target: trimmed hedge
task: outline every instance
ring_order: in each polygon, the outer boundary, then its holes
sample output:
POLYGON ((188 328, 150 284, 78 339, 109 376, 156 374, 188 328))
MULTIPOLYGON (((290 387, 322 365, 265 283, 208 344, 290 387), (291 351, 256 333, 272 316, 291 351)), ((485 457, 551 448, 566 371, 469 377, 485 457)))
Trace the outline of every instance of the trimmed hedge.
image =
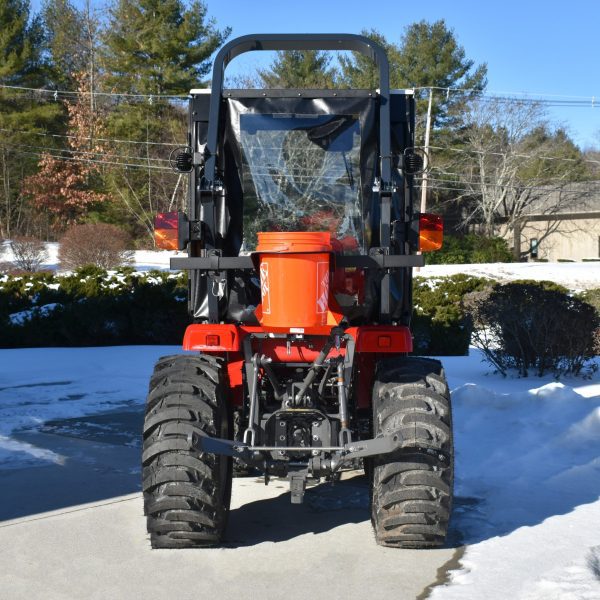
POLYGON ((413 314, 411 326, 414 338, 414 353, 418 355, 466 355, 468 352, 472 329, 472 322, 463 306, 463 297, 469 293, 483 290, 491 284, 493 280, 461 274, 448 277, 432 278, 415 277, 413 287, 413 314))
POLYGON ((480 292, 471 293, 464 301, 472 315, 475 326, 473 333, 475 345, 481 348, 486 358, 500 373, 505 374, 511 369, 516 369, 520 376, 527 376, 532 371, 539 377, 549 372, 558 377, 564 374, 579 375, 586 366, 591 373, 597 368, 592 360, 598 351, 598 335, 600 327, 600 315, 592 305, 575 296, 570 295, 567 289, 553 282, 520 280, 492 286, 480 292))
MULTIPOLYGON (((57 275, 48 272, 0 278, 0 347, 81 346, 132 344, 180 344, 189 318, 187 312, 187 279, 185 275, 158 271, 137 274, 131 267, 109 272, 89 265, 69 275, 57 275)), ((463 275, 438 278, 414 278, 414 308, 412 325, 416 355, 467 355, 471 334, 471 323, 462 306, 462 298, 467 293, 483 289, 491 280, 463 275)))
POLYGON ((440 250, 425 254, 426 265, 439 264, 465 264, 507 262, 513 262, 513 257, 505 239, 497 237, 489 237, 473 234, 468 234, 464 236, 444 236, 443 246, 440 250))
POLYGON ((0 347, 79 346, 92 346, 130 344, 180 344, 188 321, 187 306, 187 279, 185 275, 158 271, 137 274, 131 267, 112 272, 96 267, 84 267, 69 275, 56 275, 52 273, 40 273, 15 277, 0 276, 0 347))
POLYGON ((600 316, 600 288, 595 288, 593 289, 587 290, 577 295, 577 297, 591 305, 595 308, 600 316))

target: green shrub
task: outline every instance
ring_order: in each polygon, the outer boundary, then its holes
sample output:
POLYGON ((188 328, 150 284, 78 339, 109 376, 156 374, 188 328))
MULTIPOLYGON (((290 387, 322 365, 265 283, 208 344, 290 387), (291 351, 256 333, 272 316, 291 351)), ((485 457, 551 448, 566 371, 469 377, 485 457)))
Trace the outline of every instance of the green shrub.
POLYGON ((130 267, 111 272, 88 266, 68 275, 38 274, 16 277, 0 276, 0 347, 70 346, 129 344, 180 344, 188 319, 186 299, 187 291, 187 275, 156 271, 137 273, 130 267))
POLYGON ((467 355, 472 330, 471 320, 464 309, 462 301, 466 294, 483 289, 490 284, 492 280, 460 274, 449 277, 431 278, 415 277, 413 285, 413 315, 411 324, 414 340, 414 353, 421 355, 467 355))
POLYGON ((468 234, 464 236, 445 236, 443 245, 441 250, 425 254, 426 264, 462 264, 508 262, 512 262, 513 257, 504 238, 494 237, 489 237, 473 234, 468 234))
POLYGON ((587 290, 577 295, 577 297, 584 301, 593 306, 600 315, 600 288, 593 289, 587 290))
MULTIPOLYGON (((474 343, 482 349, 488 361, 504 374, 514 367, 521 376, 527 376, 533 370, 539 377, 550 371, 557 377, 563 374, 579 374, 597 352, 597 339, 600 317, 593 306, 576 297, 570 296, 562 286, 551 282, 520 281, 496 285, 471 294, 465 298, 465 304, 473 319, 474 324, 473 337, 474 343)), ((591 370, 595 369, 595 365, 589 365, 591 370)))

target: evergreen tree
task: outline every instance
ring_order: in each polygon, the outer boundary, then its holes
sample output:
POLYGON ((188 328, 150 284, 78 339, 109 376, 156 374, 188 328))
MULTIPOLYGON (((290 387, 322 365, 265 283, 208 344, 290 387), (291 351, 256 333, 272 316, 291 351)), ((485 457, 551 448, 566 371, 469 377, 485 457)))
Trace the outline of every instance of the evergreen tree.
POLYGON ((276 58, 267 70, 258 71, 265 87, 272 88, 291 88, 324 89, 335 87, 336 71, 330 67, 331 57, 324 52, 311 50, 307 51, 279 51, 276 58))
MULTIPOLYGON (((105 46, 102 59, 107 86, 113 91, 129 94, 161 95, 187 93, 191 88, 200 87, 211 66, 210 57, 229 35, 230 29, 219 30, 212 19, 208 18, 206 5, 198 1, 188 3, 178 0, 114 0, 110 8, 110 17, 104 35, 105 46)), ((152 223, 155 212, 176 206, 183 195, 184 185, 178 185, 178 177, 167 168, 171 144, 185 144, 186 112, 173 101, 154 97, 135 99, 123 97, 113 110, 108 123, 108 131, 111 138, 147 141, 147 145, 133 144, 127 148, 127 153, 135 163, 146 162, 148 169, 114 167, 106 178, 107 188, 120 204, 103 205, 101 217, 113 221, 126 218, 131 233, 135 236, 148 235, 152 238, 152 223)))
POLYGON ((0 0, 0 83, 4 85, 25 86, 37 86, 43 84, 43 62, 41 56, 43 37, 43 33, 40 20, 37 16, 30 20, 30 6, 28 0, 0 0))
MULTIPOLYGON (((361 33, 386 48, 390 65, 390 83, 392 88, 421 88, 425 87, 454 88, 482 90, 486 87, 487 65, 483 64, 475 68, 475 62, 467 58, 464 48, 460 46, 453 31, 448 28, 444 20, 440 20, 433 23, 423 21, 407 26, 398 45, 390 42, 376 30, 365 31, 361 33)), ((341 74, 340 81, 343 86, 354 88, 376 88, 379 80, 376 66, 369 57, 355 53, 350 57, 340 57, 341 74)), ((434 127, 447 125, 451 117, 471 94, 455 91, 446 92, 439 90, 434 93, 432 111, 434 127)), ((429 90, 418 90, 416 94, 418 104, 417 115, 426 115, 429 90)))
POLYGON ((182 94, 199 85, 210 69, 210 57, 229 35, 230 29, 219 30, 212 19, 207 19, 207 7, 201 1, 195 0, 187 6, 180 0, 115 0, 110 7, 110 16, 105 35, 104 67, 107 73, 107 84, 116 91, 143 94, 182 94))
POLYGON ((52 78, 57 87, 70 89, 77 89, 79 74, 86 73, 88 77, 88 85, 93 91, 96 87, 95 82, 97 69, 96 62, 96 56, 99 44, 99 24, 91 8, 88 0, 82 9, 77 8, 70 0, 45 0, 42 9, 42 18, 45 32, 46 42, 52 67, 52 78))
MULTIPOLYGON (((444 126, 448 121, 472 94, 458 91, 450 91, 454 88, 482 91, 486 86, 487 65, 484 63, 476 67, 473 60, 467 58, 464 48, 460 46, 453 31, 448 28, 444 20, 439 20, 433 23, 422 21, 408 26, 405 31, 399 48, 398 59, 394 69, 394 87, 438 87, 448 89, 447 94, 439 90, 434 94, 432 108, 433 126, 444 126)), ((421 99, 418 112, 424 115, 427 104, 427 92, 418 94, 421 99)))
MULTIPOLYGON (((339 59, 340 65, 340 75, 338 80, 340 87, 345 87, 359 89, 375 89, 379 87, 379 69, 371 58, 361 53, 352 53, 349 55, 340 55, 339 59)), ((399 59, 399 48, 395 45, 391 43, 380 33, 374 29, 369 30, 363 30, 361 34, 376 42, 386 50, 387 55, 390 66, 390 82, 392 87, 395 87, 395 73, 399 59)))
POLYGON ((0 220, 0 236, 8 236, 14 233, 24 233, 36 219, 35 212, 28 209, 20 193, 20 183, 25 176, 36 170, 36 159, 41 140, 27 133, 51 130, 61 115, 61 107, 46 94, 36 94, 6 86, 39 88, 47 83, 48 66, 43 59, 43 33, 39 17, 30 18, 30 8, 28 0, 0 0, 0 220))

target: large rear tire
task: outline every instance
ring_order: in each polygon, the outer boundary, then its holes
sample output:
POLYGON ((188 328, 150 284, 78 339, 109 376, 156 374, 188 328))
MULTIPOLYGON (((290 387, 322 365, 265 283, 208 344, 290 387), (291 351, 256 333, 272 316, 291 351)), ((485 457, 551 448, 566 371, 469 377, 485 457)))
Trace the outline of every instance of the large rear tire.
POLYGON ((212 356, 175 355, 161 358, 155 366, 147 399, 143 436, 143 454, 142 458, 144 507, 152 548, 181 548, 217 545, 222 539, 229 510, 232 480, 232 458, 197 452, 190 443, 193 433, 229 439, 232 428, 231 416, 227 400, 222 360, 212 356))
POLYGON ((375 436, 391 433, 401 433, 403 441, 402 447, 393 453, 374 458, 371 478, 371 518, 377 541, 380 545, 403 548, 429 548, 443 545, 447 533, 452 504, 453 482, 453 444, 450 396, 442 365, 437 360, 415 357, 395 357, 378 361, 373 394, 373 427, 375 436))

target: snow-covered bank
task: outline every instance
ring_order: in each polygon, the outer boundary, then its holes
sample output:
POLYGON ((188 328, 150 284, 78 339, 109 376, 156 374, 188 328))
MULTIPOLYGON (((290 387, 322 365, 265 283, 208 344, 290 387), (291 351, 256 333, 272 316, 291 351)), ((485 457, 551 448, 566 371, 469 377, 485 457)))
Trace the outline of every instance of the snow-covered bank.
POLYGON ((549 379, 513 379, 484 374, 485 368, 476 361, 477 351, 468 358, 443 357, 452 391, 456 444, 456 506, 453 516, 454 528, 467 548, 459 570, 452 573, 450 585, 434 589, 432 599, 529 599, 600 598, 598 568, 600 535, 600 376, 588 381, 571 378, 557 384, 549 379))
MULTIPOLYGON (((133 252, 133 260, 132 264, 138 271, 147 271, 152 269, 165 270, 169 269, 170 258, 176 256, 183 256, 186 254, 172 251, 137 250, 133 252)), ((44 270, 59 270, 59 260, 58 256, 59 248, 59 243, 55 242, 50 242, 46 243, 47 256, 40 268, 44 270)), ((11 262, 15 259, 9 241, 4 241, 0 246, 0 263, 5 262, 11 262)))
POLYGON ((417 275, 425 277, 433 277, 448 276, 460 273, 464 273, 475 276, 488 277, 504 282, 520 279, 545 280, 556 282, 574 291, 578 291, 600 287, 600 261, 566 263, 560 262, 549 263, 534 262, 518 263, 498 263, 459 265, 432 265, 421 268, 417 275))

